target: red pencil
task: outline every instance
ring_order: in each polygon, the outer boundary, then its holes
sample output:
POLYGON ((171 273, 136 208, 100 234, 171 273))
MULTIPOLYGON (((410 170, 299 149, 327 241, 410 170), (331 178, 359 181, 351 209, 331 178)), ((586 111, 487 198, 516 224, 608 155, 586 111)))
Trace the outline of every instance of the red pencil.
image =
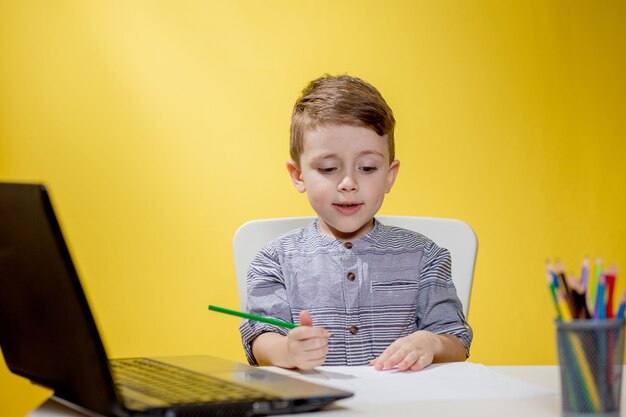
POLYGON ((609 266, 609 267, 605 276, 607 289, 607 294, 606 309, 607 319, 610 319, 614 317, 613 303, 614 295, 614 291, 616 276, 616 266, 613 264, 609 266))

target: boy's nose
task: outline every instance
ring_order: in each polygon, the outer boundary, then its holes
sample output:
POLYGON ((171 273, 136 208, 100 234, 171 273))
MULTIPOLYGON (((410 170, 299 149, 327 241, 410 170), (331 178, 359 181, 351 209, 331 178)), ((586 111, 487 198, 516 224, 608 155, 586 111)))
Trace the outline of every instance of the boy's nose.
POLYGON ((338 186, 338 190, 344 192, 357 191, 358 189, 358 185, 356 181, 354 180, 352 176, 348 175, 342 179, 338 186))

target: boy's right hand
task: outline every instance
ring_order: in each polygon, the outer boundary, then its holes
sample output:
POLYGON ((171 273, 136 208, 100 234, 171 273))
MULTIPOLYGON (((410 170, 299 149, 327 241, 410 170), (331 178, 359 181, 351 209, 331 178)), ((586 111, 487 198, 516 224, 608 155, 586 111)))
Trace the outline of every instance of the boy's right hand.
POLYGON ((287 351, 290 357, 290 361, 294 367, 305 370, 311 369, 324 363, 328 350, 328 340, 331 334, 326 329, 319 327, 312 327, 312 319, 311 315, 307 310, 300 312, 300 326, 291 330, 287 336, 287 351))

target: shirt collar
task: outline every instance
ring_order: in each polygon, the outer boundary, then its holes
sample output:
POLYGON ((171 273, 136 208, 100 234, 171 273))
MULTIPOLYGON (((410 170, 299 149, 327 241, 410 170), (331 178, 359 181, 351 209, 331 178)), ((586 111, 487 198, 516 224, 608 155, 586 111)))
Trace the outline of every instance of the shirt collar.
MULTIPOLYGON (((366 234, 356 239, 350 241, 353 245, 351 249, 353 250, 361 248, 365 246, 369 246, 374 242, 379 240, 383 235, 385 226, 374 217, 374 227, 366 234)), ((308 227, 311 237, 315 238, 321 244, 332 247, 344 248, 345 250, 344 241, 321 232, 319 225, 319 218, 316 218, 308 227)))

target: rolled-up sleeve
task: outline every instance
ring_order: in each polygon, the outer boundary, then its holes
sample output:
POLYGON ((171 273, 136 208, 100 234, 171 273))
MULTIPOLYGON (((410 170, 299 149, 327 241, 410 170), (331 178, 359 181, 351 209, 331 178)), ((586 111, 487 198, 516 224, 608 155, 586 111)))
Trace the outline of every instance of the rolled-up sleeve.
POLYGON ((457 295, 451 276, 452 263, 449 250, 439 247, 431 241, 425 246, 424 257, 422 258, 421 275, 418 294, 417 330, 426 330, 438 334, 448 334, 457 336, 465 347, 467 356, 469 357, 469 351, 473 336, 472 330, 463 313, 463 307, 457 295))
MULTIPOLYGON (((269 317, 289 322, 293 322, 290 308, 287 299, 285 285, 281 268, 276 252, 271 242, 257 254, 249 267, 247 275, 247 311, 252 314, 269 317)), ((288 334, 288 329, 250 320, 243 320, 239 327, 246 356, 249 363, 253 365, 259 365, 252 351, 252 341, 262 333, 273 332, 284 335, 288 334)))

